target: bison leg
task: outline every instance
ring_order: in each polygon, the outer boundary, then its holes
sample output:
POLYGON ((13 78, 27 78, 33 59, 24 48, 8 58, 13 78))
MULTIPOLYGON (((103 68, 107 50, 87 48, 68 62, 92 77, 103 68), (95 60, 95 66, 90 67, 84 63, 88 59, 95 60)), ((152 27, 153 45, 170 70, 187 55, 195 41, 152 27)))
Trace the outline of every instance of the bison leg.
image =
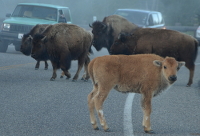
POLYGON ((48 68, 48 64, 47 61, 43 61, 45 62, 45 70, 49 69, 48 68))
POLYGON ((67 77, 66 79, 72 78, 71 77, 71 75, 68 70, 65 70, 64 73, 67 77))
POLYGON ((78 68, 76 73, 74 77, 73 76, 73 81, 76 81, 78 78, 80 72, 82 68, 85 61, 85 57, 81 56, 80 58, 79 56, 78 63, 78 68))
POLYGON ((40 61, 37 61, 37 62, 35 66, 35 70, 38 70, 40 65, 40 61))
POLYGON ((103 103, 108 95, 109 91, 113 88, 109 88, 105 86, 102 87, 100 86, 98 87, 98 91, 97 95, 94 96, 94 100, 95 108, 99 118, 101 126, 103 127, 104 131, 108 132, 109 130, 109 129, 106 122, 103 112, 103 103))
POLYGON ((60 77, 61 78, 63 78, 65 74, 63 70, 60 77))
POLYGON ((194 71, 195 69, 195 64, 194 63, 190 64, 192 63, 186 63, 185 66, 189 69, 190 73, 189 80, 187 84, 187 87, 190 87, 193 82, 194 71))
POLYGON ((88 65, 90 61, 90 59, 87 55, 87 58, 85 62, 84 67, 86 73, 83 75, 82 80, 87 81, 88 81, 89 77, 90 77, 88 71, 88 65))
POLYGON ((152 95, 150 94, 142 94, 141 105, 142 105, 143 113, 143 122, 142 124, 144 128, 144 131, 147 133, 154 133, 152 129, 151 131, 150 117, 151 111, 151 103, 152 95))
POLYGON ((94 130, 99 130, 98 125, 97 127, 97 122, 95 117, 94 108, 94 98, 93 100, 94 97, 97 93, 97 85, 94 85, 92 92, 88 95, 88 106, 90 114, 90 120, 94 130))
POLYGON ((52 61, 51 61, 53 68, 53 72, 52 76, 50 80, 53 81, 54 81, 57 76, 56 72, 57 70, 58 68, 59 70, 59 63, 52 61))

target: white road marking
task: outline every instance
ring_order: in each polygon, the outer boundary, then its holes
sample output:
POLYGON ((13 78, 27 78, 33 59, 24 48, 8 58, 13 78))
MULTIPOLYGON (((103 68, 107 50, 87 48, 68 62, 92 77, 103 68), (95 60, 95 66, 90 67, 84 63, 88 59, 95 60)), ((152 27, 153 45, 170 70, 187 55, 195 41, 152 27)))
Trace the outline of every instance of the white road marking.
POLYGON ((124 110, 124 123, 123 121, 124 129, 124 136, 134 136, 133 132, 132 117, 132 105, 135 94, 136 93, 129 93, 126 99, 124 110))

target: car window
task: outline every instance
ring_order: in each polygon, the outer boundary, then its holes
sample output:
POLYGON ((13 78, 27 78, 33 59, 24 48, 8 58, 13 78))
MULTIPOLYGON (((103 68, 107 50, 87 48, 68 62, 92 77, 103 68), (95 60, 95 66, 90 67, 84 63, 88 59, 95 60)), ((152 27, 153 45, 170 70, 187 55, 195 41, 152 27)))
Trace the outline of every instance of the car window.
POLYGON ((156 13, 152 13, 154 14, 151 14, 148 21, 150 26, 156 25, 160 24, 159 23, 158 15, 156 13))
POLYGON ((67 21, 71 22, 71 18, 70 15, 69 10, 65 9, 63 9, 63 11, 67 21))
POLYGON ((162 14, 160 13, 158 13, 159 24, 163 24, 164 22, 163 17, 162 19, 162 14))
POLYGON ((20 5, 18 6, 17 6, 12 15, 14 17, 23 17, 34 18, 38 18, 43 19, 56 21, 57 19, 57 9, 44 7, 36 6, 20 5))
POLYGON ((131 11, 117 11, 115 14, 119 15, 125 18, 131 22, 137 25, 146 25, 146 22, 148 14, 143 12, 131 11))

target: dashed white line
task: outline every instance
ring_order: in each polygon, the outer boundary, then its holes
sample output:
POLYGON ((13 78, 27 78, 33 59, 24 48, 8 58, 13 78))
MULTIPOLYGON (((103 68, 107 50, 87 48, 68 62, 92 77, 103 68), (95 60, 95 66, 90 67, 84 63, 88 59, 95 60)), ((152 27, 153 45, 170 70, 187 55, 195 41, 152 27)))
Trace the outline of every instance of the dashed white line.
POLYGON ((124 123, 123 121, 124 129, 124 136, 134 136, 133 132, 132 117, 132 105, 135 94, 136 93, 129 93, 126 99, 124 110, 124 121, 123 119, 124 123))

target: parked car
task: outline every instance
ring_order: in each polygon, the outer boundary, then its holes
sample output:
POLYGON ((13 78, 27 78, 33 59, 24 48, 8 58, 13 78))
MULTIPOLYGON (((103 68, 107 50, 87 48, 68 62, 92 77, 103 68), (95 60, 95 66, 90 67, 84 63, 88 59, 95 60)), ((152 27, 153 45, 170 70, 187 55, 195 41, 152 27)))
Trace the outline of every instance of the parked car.
POLYGON ((200 46, 200 26, 199 26, 196 31, 195 39, 196 38, 198 41, 200 46))
POLYGON ((20 51, 20 47, 21 41, 23 34, 27 33, 37 24, 55 24, 61 22, 69 23, 71 24, 72 22, 70 10, 68 7, 53 5, 49 4, 33 3, 19 3, 14 10, 12 14, 6 14, 7 19, 4 20, 0 31, 0 52, 6 52, 8 47, 8 45, 12 43, 15 47, 15 51, 20 51))
POLYGON ((161 28, 165 29, 165 23, 162 15, 161 12, 155 11, 142 10, 134 9, 118 9, 114 14, 120 15, 121 16, 125 18, 131 22, 139 26, 139 27, 148 28, 161 28))

